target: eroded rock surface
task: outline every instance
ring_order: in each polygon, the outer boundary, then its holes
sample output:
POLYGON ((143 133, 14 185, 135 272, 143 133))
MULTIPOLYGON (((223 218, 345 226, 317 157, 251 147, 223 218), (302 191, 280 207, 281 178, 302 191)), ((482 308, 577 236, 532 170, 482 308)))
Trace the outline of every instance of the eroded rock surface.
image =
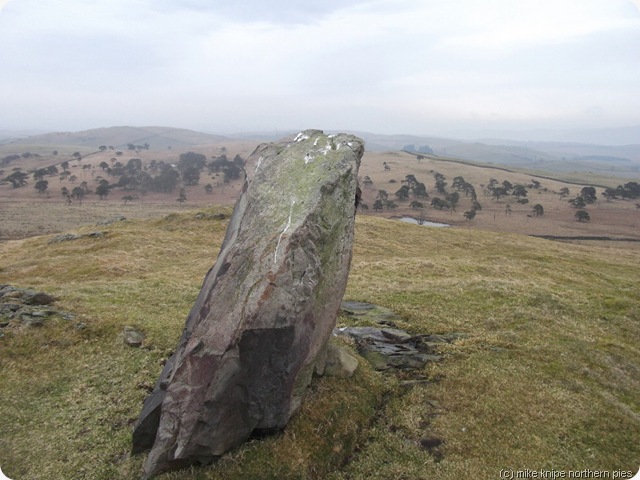
POLYGON ((245 441, 252 433, 282 429, 299 408, 318 361, 326 361, 326 346, 335 324, 346 284, 351 258, 355 213, 359 195, 356 175, 365 146, 357 137, 343 134, 332 136, 310 129, 284 142, 260 145, 245 164, 246 182, 233 214, 218 258, 206 277, 200 293, 186 320, 186 326, 175 353, 167 362, 153 391, 146 400, 133 434, 133 453, 152 448, 145 464, 145 478, 193 463, 207 463, 245 441))

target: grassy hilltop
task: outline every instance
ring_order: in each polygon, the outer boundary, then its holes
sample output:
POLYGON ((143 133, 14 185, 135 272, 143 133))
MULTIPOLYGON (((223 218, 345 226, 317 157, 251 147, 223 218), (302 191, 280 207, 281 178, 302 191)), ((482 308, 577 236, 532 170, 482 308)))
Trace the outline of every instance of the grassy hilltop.
MULTIPOLYGON (((636 246, 622 243, 585 245, 560 243, 514 234, 461 228, 433 229, 372 216, 358 216, 352 268, 346 298, 387 306, 407 319, 397 325, 415 334, 464 333, 466 337, 440 349, 444 359, 420 372, 429 382, 405 390, 396 376, 373 371, 362 358, 354 379, 328 379, 316 380, 303 409, 282 434, 253 441, 228 454, 215 465, 166 475, 162 479, 421 479, 498 478, 501 469, 610 470, 637 471, 640 454, 640 293, 640 252, 636 246)), ((39 289, 58 297, 57 306, 76 315, 74 321, 54 317, 40 327, 5 326, 0 343, 0 467, 11 479, 138 479, 143 458, 129 456, 131 430, 142 402, 179 337, 186 316, 217 253, 226 228, 226 221, 196 217, 196 209, 154 219, 125 221, 103 227, 104 236, 50 244, 51 235, 0 243, 0 283, 39 289), (124 346, 121 336, 126 324, 146 333, 142 349, 124 346)), ((82 227, 76 232, 91 233, 97 227, 82 227)), ((205 211, 230 213, 230 208, 205 211)))

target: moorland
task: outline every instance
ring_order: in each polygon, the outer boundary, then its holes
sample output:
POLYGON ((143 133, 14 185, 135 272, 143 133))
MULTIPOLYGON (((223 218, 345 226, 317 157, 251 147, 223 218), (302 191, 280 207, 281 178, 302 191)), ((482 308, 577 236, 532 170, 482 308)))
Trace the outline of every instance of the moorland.
MULTIPOLYGON (((459 340, 439 347, 443 359, 419 372, 424 381, 406 389, 403 376, 374 371, 363 358, 353 379, 318 379, 301 412, 283 433, 249 442, 211 466, 167 475, 161 478, 431 479, 498 478, 502 470, 637 471, 640 454, 640 353, 637 340, 640 336, 640 210, 632 192, 638 178, 585 171, 542 172, 539 165, 498 165, 451 156, 441 150, 423 151, 379 148, 365 153, 360 173, 364 201, 357 219, 353 261, 346 298, 383 305, 402 317, 397 326, 415 334, 462 333, 459 340), (398 221, 402 217, 449 224, 450 228, 431 228, 398 221), (563 237, 561 241, 535 237, 540 235, 563 237), (575 215, 586 210, 589 220, 575 215)), ((35 329, 14 320, 2 324, 0 343, 0 467, 11 478, 111 479, 139 477, 142 458, 129 456, 131 428, 143 400, 180 335, 185 317, 222 242, 228 217, 242 182, 236 168, 257 146, 254 140, 187 135, 147 129, 133 137, 109 128, 109 136, 67 134, 0 145, 3 179, 22 171, 25 184, 15 187, 10 179, 0 186, 0 283, 33 288, 52 294, 60 308, 74 314, 73 319, 54 316, 35 329), (145 333, 142 349, 123 344, 121 331, 129 324, 145 333), (60 232, 90 233, 99 230, 105 235, 51 244, 60 232), (47 188, 34 188, 45 179, 47 188)), ((358 320, 342 315, 338 324, 353 325, 358 320)))

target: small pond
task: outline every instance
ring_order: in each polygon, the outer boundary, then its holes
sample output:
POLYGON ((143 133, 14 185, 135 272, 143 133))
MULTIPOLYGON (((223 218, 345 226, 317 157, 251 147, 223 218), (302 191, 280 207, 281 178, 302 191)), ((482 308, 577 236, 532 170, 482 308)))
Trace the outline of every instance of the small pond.
POLYGON ((398 219, 404 222, 421 225, 421 226, 432 227, 450 227, 450 225, 445 223, 432 222, 424 220, 420 221, 419 220, 412 217, 402 217, 398 219))

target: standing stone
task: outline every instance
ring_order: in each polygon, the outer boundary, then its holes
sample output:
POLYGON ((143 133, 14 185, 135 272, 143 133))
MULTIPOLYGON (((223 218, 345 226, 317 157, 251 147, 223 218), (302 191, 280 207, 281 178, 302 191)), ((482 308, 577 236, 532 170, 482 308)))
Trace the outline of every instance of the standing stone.
POLYGON ((317 364, 326 360, 325 350, 335 324, 346 285, 351 258, 355 216, 359 194, 357 174, 364 147, 362 140, 347 134, 327 135, 317 130, 307 130, 284 142, 260 145, 245 163, 245 183, 232 215, 219 256, 206 276, 200 293, 186 320, 185 328, 175 353, 167 362, 153 391, 146 400, 133 434, 133 454, 152 448, 145 463, 145 479, 162 472, 196 463, 206 464, 245 441, 253 433, 262 433, 282 429, 300 406, 317 364))

